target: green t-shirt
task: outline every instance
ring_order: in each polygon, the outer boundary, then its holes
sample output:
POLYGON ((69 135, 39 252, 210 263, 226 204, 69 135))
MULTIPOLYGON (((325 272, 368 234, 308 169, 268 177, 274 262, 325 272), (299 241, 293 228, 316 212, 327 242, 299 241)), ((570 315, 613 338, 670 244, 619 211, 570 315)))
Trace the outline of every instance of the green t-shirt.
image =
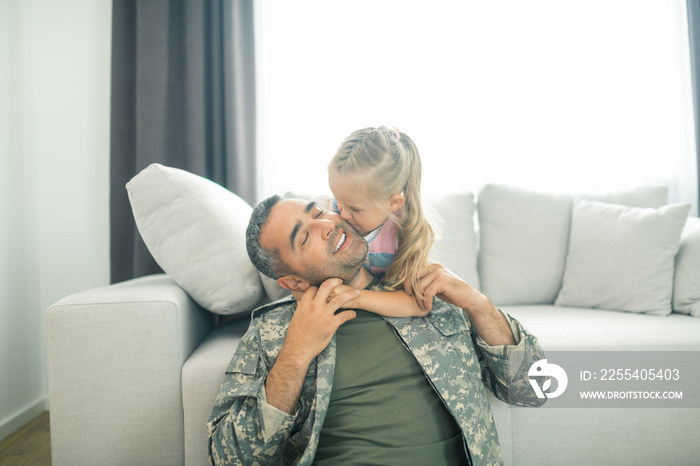
POLYGON ((376 314, 358 310, 356 318, 340 326, 336 334, 337 351, 334 380, 330 403, 321 433, 314 464, 331 465, 463 465, 467 464, 464 444, 459 427, 427 379, 418 363, 399 339, 390 324, 376 314))

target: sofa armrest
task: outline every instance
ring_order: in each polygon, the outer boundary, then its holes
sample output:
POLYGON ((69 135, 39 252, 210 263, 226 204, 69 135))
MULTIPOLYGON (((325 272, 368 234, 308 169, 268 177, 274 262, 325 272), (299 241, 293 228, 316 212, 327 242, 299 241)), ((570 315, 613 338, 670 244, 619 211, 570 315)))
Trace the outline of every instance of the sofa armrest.
POLYGON ((47 312, 47 335, 51 424, 52 458, 54 465, 134 464, 165 465, 184 464, 184 446, 181 369, 185 361, 214 324, 213 315, 201 308, 167 275, 161 274, 136 279, 70 296, 55 303, 47 312))

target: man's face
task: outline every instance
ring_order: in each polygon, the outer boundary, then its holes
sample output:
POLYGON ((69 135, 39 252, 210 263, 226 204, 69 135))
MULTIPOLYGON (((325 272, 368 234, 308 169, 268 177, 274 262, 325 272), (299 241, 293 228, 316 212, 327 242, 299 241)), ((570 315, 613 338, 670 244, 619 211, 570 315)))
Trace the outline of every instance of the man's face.
POLYGON ((267 221, 261 230, 260 243, 263 248, 270 250, 278 250, 281 259, 301 278, 313 285, 318 285, 328 278, 337 277, 347 282, 356 276, 360 269, 368 250, 367 242, 346 222, 337 214, 320 208, 316 203, 297 200, 282 200, 273 207, 267 221))

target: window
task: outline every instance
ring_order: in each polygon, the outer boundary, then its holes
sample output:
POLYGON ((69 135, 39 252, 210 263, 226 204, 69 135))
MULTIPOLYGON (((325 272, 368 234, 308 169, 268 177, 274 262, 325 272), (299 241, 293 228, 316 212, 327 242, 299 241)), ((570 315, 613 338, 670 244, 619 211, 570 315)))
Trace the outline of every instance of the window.
POLYGON ((396 126, 414 139, 424 162, 424 194, 432 195, 450 191, 476 191, 485 183, 497 182, 544 190, 580 190, 617 189, 648 182, 668 185, 672 202, 693 202, 697 188, 692 97, 685 4, 683 0, 506 1, 312 0, 265 0, 259 2, 259 151, 261 159, 261 196, 288 191, 313 194, 328 193, 326 165, 342 140, 354 130, 366 126, 396 126))

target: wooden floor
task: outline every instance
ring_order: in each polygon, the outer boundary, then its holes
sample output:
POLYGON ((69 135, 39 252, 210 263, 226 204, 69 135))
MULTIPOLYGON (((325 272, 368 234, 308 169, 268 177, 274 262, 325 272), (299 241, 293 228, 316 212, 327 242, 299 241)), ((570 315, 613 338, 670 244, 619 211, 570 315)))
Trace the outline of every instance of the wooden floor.
POLYGON ((49 413, 45 412, 0 442, 0 466, 51 466, 51 461, 50 437, 49 420, 49 413))

